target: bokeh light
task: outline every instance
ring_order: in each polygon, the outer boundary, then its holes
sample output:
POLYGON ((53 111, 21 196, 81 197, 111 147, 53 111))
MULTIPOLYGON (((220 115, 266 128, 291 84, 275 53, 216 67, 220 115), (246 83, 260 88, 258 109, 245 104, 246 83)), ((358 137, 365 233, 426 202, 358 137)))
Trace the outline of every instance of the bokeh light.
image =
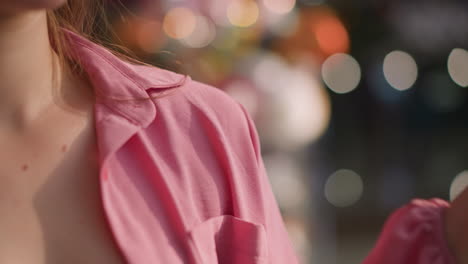
POLYGON ((196 20, 195 27, 192 33, 186 37, 180 40, 182 43, 189 47, 194 48, 202 48, 207 46, 213 42, 216 36, 216 27, 212 21, 204 16, 199 15, 195 16, 196 20))
POLYGON ((361 177, 354 171, 345 169, 341 169, 332 174, 327 180, 325 186, 325 196, 328 201, 333 205, 337 207, 347 207, 352 205, 359 201, 363 193, 364 186, 361 177))
POLYGON ((210 18, 214 21, 216 25, 223 27, 227 27, 232 26, 226 14, 226 8, 228 4, 226 1, 222 0, 211 0, 208 6, 207 14, 208 13, 210 18))
POLYGON ((289 12, 294 8, 296 1, 294 0, 263 0, 263 2, 266 8, 270 11, 274 13, 281 14, 285 14, 289 12))
POLYGON ((255 117, 259 108, 260 108, 259 103, 259 97, 258 93, 255 89, 253 82, 251 80, 244 78, 233 78, 226 82, 223 86, 223 90, 226 92, 238 102, 244 106, 251 116, 255 117))
POLYGON ((252 71, 253 77, 257 87, 264 94, 262 103, 266 110, 261 123, 261 129, 264 141, 268 144, 272 144, 280 149, 289 150, 301 148, 319 138, 325 131, 328 126, 331 114, 329 97, 318 80, 308 71, 310 66, 295 66, 287 64, 281 57, 269 54, 255 59, 255 64, 252 71))
POLYGON ((291 80, 289 88, 286 92, 277 94, 282 97, 283 121, 277 125, 284 126, 285 131, 289 136, 289 145, 299 147, 316 141, 326 130, 330 120, 331 112, 329 99, 317 80, 309 77, 307 72, 297 69, 293 69, 291 73, 291 80))
POLYGON ((409 54, 405 52, 401 51, 394 51, 386 55, 383 65, 383 69, 384 75, 389 84, 394 88, 401 91, 406 90, 412 87, 416 81, 418 76, 418 68, 416 63, 413 57, 409 54))
POLYGON ((188 8, 182 7, 176 7, 169 10, 164 18, 163 23, 163 28, 165 33, 170 37, 176 39, 180 39, 185 38, 192 34, 195 28, 197 21, 196 17, 193 11, 188 8))
POLYGON ((307 187, 302 176, 302 172, 298 163, 290 155, 277 153, 275 154, 266 155, 263 157, 266 170, 271 182, 273 190, 278 200, 287 208, 298 210, 303 206, 303 203, 307 201, 307 187))
POLYGON ((450 186, 450 200, 453 201, 467 186, 468 188, 468 170, 465 170, 457 175, 452 182, 450 186))
POLYGON ((451 51, 448 60, 448 71, 453 81, 459 85, 463 87, 468 87, 468 51, 460 48, 456 48, 451 51))
POLYGON ((344 53, 348 51, 349 47, 349 38, 348 33, 343 24, 338 17, 330 15, 326 16, 323 16, 318 20, 314 26, 314 31, 317 42, 320 48, 324 54, 329 55, 336 53, 344 53))
POLYGON ((231 24, 235 26, 242 27, 248 27, 256 23, 259 17, 259 9, 257 3, 251 0, 239 0, 237 1, 231 1, 227 9, 227 16, 231 24))
POLYGON ((358 62, 351 56, 347 54, 339 53, 340 54, 335 54, 326 59, 322 66, 322 77, 325 83, 330 89, 336 93, 341 94, 348 93, 354 90, 358 85, 361 79, 361 70, 358 62))
POLYGON ((381 102, 383 106, 391 108, 397 106, 406 100, 410 97, 411 93, 403 93, 400 91, 393 88, 387 81, 384 75, 382 68, 382 61, 376 59, 367 66, 366 73, 365 77, 370 89, 369 89, 373 94, 380 104, 381 102))
POLYGON ((272 78, 272 76, 276 77, 281 76, 285 76, 286 78, 285 72, 289 71, 289 68, 282 58, 274 54, 269 54, 257 58, 252 72, 254 81, 257 83, 259 89, 263 90, 265 93, 269 94, 274 93, 278 84, 286 85, 285 78, 272 78))

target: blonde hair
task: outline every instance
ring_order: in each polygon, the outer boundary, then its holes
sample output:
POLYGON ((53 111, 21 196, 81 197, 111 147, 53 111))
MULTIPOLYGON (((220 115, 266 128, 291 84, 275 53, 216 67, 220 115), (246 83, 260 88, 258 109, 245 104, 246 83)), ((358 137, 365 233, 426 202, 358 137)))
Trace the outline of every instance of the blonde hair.
MULTIPOLYGON (((64 5, 54 10, 47 10, 47 21, 50 41, 58 58, 58 66, 62 68, 66 66, 77 76, 82 76, 85 72, 81 63, 71 57, 68 42, 65 36, 62 29, 67 29, 88 39, 106 48, 121 59, 137 64, 149 66, 154 66, 135 59, 130 52, 121 45, 114 44, 112 40, 116 39, 109 20, 106 13, 104 0, 68 0, 64 5), (109 33, 111 37, 108 39, 109 33)), ((121 101, 134 100, 145 100, 162 96, 126 99, 112 99, 121 101)), ((122 5, 119 0, 114 0, 113 3, 117 5, 122 5)))

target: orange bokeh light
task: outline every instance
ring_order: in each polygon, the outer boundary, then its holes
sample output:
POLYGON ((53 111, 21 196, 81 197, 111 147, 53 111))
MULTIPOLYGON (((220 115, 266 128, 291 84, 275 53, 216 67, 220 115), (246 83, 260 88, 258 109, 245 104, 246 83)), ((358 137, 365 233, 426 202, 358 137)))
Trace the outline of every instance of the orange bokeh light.
POLYGON ((322 52, 326 55, 330 55, 336 53, 347 53, 349 50, 350 42, 348 33, 340 19, 332 15, 322 16, 322 17, 313 23, 313 31, 319 47, 322 52))
POLYGON ((183 7, 176 7, 169 10, 165 16, 163 22, 163 28, 165 33, 170 37, 174 39, 182 39, 188 36, 194 31, 196 22, 196 18, 194 13, 191 9, 183 7))

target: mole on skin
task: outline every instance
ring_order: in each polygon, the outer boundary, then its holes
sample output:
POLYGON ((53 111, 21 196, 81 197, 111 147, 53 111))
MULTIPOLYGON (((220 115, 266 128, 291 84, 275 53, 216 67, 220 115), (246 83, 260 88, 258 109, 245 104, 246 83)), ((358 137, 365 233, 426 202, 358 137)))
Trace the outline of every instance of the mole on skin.
MULTIPOLYGON (((29 166, 27 164, 23 164, 21 168, 23 170, 21 171, 25 171, 28 170, 29 166)), ((61 152, 66 152, 67 150, 67 145, 65 145, 67 144, 63 145, 61 150, 63 151, 61 152)))

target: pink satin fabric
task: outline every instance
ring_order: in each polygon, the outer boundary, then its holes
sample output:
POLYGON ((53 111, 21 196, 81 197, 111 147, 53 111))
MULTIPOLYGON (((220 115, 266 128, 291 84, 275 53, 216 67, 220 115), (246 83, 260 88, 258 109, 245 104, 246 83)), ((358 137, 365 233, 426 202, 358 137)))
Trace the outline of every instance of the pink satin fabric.
POLYGON ((259 140, 253 121, 244 108, 224 92, 216 88, 193 80, 189 77, 154 67, 133 65, 118 58, 105 49, 69 31, 65 31, 70 43, 73 57, 81 61, 99 98, 95 106, 95 121, 100 163, 100 181, 105 213, 118 246, 129 263, 136 264, 166 263, 171 264, 195 263, 200 264, 294 264, 298 262, 264 168, 259 140), (158 94, 167 94, 163 98, 134 101, 111 100, 104 98, 126 99, 146 97, 158 94))
POLYGON ((440 199, 423 200, 421 199, 414 199, 408 204, 397 210, 387 219, 382 232, 374 248, 362 264, 455 264, 454 257, 449 249, 445 236, 443 216, 450 203, 440 199))

